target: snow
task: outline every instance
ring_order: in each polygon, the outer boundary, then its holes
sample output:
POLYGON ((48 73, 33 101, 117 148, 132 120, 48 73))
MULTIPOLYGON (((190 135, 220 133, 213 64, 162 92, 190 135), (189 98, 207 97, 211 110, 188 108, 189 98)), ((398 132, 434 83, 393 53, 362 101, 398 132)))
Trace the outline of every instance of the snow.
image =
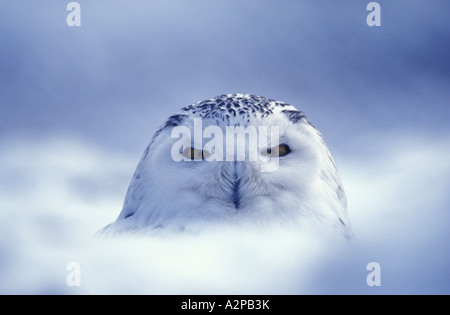
POLYGON ((112 151, 81 140, 49 138, 32 141, 20 139, 4 141, 0 150, 0 294, 273 294, 356 293, 360 294, 401 293, 405 294, 450 293, 449 244, 450 201, 448 194, 450 169, 448 139, 438 140, 425 137, 411 137, 411 132, 404 135, 363 139, 376 145, 373 153, 355 157, 337 154, 336 158, 349 200, 349 214, 357 239, 350 243, 304 232, 276 229, 268 230, 219 227, 195 234, 186 233, 145 236, 100 237, 95 235, 98 230, 115 219, 120 211, 128 184, 140 157, 112 151), (366 265, 377 261, 381 267, 381 287, 368 287, 366 265), (70 272, 66 268, 70 262, 79 263, 81 286, 68 286, 66 280, 70 272))

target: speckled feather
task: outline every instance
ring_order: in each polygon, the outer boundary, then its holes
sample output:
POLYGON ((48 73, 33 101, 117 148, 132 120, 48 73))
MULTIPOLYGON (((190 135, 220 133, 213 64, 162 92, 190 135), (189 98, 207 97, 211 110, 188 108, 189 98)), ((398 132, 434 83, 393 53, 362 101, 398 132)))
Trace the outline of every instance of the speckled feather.
POLYGON ((183 108, 175 114, 169 117, 167 121, 163 124, 153 137, 151 143, 153 143, 155 138, 164 130, 168 128, 172 128, 180 125, 184 121, 193 117, 205 119, 215 119, 219 125, 221 123, 228 125, 238 125, 247 126, 250 122, 252 118, 265 118, 274 113, 274 109, 278 108, 294 123, 298 122, 301 118, 306 119, 306 117, 302 111, 291 109, 293 106, 289 104, 260 96, 245 94, 225 94, 219 96, 192 104, 183 108), (233 120, 234 124, 231 123, 233 120))

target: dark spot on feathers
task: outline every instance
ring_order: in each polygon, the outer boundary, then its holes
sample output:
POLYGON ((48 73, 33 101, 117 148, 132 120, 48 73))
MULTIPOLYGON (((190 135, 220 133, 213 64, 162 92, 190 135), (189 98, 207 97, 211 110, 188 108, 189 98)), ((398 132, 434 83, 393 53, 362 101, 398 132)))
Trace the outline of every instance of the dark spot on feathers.
POLYGON ((134 213, 131 213, 127 215, 124 217, 126 219, 134 215, 134 213))
POLYGON ((303 118, 307 118, 306 117, 303 112, 295 110, 283 110, 282 113, 284 113, 288 118, 291 122, 296 123, 303 118))
MULTIPOLYGON (((151 143, 145 150, 143 155, 143 159, 146 159, 147 156, 150 148, 151 143)), ((160 131, 158 132, 157 132, 153 138, 158 135, 160 131)), ((153 140, 152 138, 152 142, 153 144, 153 140)))
MULTIPOLYGON (((343 200, 345 198, 345 194, 343 189, 342 186, 339 185, 337 190, 336 192, 339 200, 343 200)), ((334 166, 334 161, 333 164, 334 166)))
POLYGON ((188 117, 189 116, 185 115, 178 114, 170 117, 169 118, 166 122, 164 126, 164 128, 169 127, 175 127, 180 125, 184 120, 184 119, 188 117))

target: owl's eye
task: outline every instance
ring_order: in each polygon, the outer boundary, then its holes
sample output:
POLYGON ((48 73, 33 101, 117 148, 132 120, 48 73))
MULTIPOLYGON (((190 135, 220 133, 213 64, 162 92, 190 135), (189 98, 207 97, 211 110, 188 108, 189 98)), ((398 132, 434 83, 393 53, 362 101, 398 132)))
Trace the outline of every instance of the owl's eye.
POLYGON ((201 160, 210 156, 210 153, 206 151, 199 150, 194 148, 186 148, 183 153, 184 154, 182 155, 191 160, 201 160))
POLYGON ((290 147, 286 144, 282 144, 276 147, 270 148, 262 151, 261 154, 266 156, 273 157, 277 157, 275 156, 282 157, 287 155, 292 152, 291 151, 290 147))

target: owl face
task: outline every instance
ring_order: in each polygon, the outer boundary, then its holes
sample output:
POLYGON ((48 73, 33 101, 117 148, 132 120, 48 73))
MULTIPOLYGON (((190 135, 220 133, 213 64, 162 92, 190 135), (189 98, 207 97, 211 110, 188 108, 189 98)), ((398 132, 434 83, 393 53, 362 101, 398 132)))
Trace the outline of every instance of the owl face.
POLYGON ((234 224, 277 224, 300 225, 307 221, 324 221, 336 226, 347 226, 345 197, 332 159, 320 134, 306 119, 302 112, 287 104, 259 97, 247 95, 226 95, 186 107, 168 120, 155 135, 139 164, 129 188, 122 212, 116 222, 118 226, 152 229, 171 227, 182 229, 187 227, 207 225, 211 222, 228 222, 234 224))

